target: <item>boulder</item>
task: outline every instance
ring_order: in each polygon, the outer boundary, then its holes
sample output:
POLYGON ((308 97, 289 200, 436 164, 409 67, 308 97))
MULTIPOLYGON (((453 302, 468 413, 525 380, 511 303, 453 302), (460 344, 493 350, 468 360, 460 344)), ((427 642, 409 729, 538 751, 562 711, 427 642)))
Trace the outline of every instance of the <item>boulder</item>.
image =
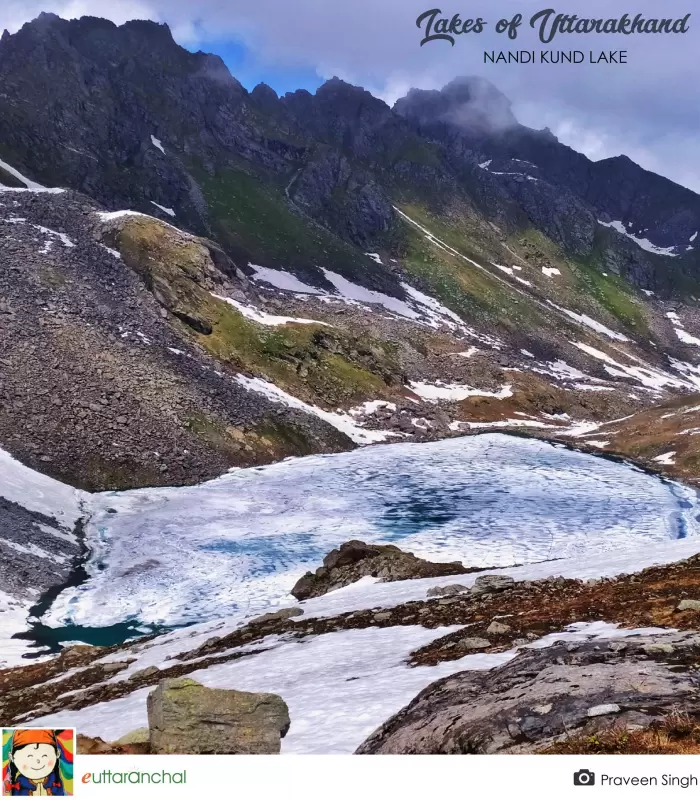
POLYGON ((700 600, 688 599, 683 599, 678 605, 676 610, 680 612, 685 611, 700 611, 700 600))
POLYGON ((323 560, 323 565, 314 572, 308 572, 296 583, 291 592, 299 601, 323 595, 331 591, 353 583, 363 577, 370 576, 387 582, 407 579, 437 577, 464 574, 475 570, 466 568, 461 562, 438 563, 419 558, 392 545, 371 545, 358 540, 352 540, 331 551, 323 560))
POLYGON ((471 589, 471 593, 477 595, 486 593, 500 592, 513 587, 515 583, 514 579, 508 575, 486 575, 480 576, 476 579, 474 584, 471 589))
POLYGON ((700 633, 686 632, 647 637, 631 636, 624 639, 625 648, 616 647, 620 640, 590 640, 578 643, 558 642, 548 648, 523 650, 506 664, 492 670, 460 672, 435 682, 377 730, 356 751, 363 754, 533 753, 570 738, 587 736, 613 726, 630 728, 651 726, 681 708, 696 725, 700 716, 700 696, 692 667, 700 654, 700 633))
POLYGON ((151 751, 155 754, 275 754, 280 752, 281 738, 285 736, 290 726, 288 707, 282 698, 273 694, 244 692, 225 689, 210 689, 187 677, 162 681, 149 695, 147 701, 151 751))
POLYGON ((508 625, 497 620, 493 620, 486 630, 487 634, 498 635, 506 634, 511 631, 511 627, 508 625))
POLYGON ((134 730, 126 734, 117 740, 115 744, 122 745, 145 744, 150 744, 150 732, 147 727, 143 727, 134 730))
POLYGON ((292 607, 290 608, 284 608, 274 612, 266 613, 248 620, 246 624, 251 625, 257 625, 276 621, 280 621, 303 615, 303 609, 296 607, 292 607))
POLYGON ((491 643, 488 639, 477 637, 466 637, 457 642, 461 649, 466 650, 482 650, 490 647, 491 643))
POLYGON ((460 584, 451 584, 444 586, 436 586, 428 590, 426 595, 428 598, 450 596, 462 593, 469 592, 468 588, 460 584))

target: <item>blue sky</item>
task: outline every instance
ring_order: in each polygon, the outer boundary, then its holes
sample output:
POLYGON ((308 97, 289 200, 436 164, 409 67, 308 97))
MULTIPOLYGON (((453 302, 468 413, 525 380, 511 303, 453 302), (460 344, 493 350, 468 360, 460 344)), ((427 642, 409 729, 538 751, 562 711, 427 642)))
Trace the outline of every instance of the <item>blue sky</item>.
POLYGON ((306 89, 313 93, 325 81, 314 69, 302 66, 281 68, 263 64, 257 59, 252 51, 242 42, 231 39, 214 40, 209 39, 199 42, 195 49, 217 54, 223 59, 230 71, 243 85, 246 89, 251 90, 259 83, 263 82, 269 85, 280 95, 299 89, 306 89))

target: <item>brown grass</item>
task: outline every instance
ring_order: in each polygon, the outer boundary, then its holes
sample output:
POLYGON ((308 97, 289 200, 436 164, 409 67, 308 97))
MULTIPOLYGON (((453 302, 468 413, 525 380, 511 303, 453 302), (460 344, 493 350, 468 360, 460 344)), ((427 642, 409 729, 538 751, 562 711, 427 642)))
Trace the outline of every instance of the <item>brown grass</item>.
POLYGON ((668 716, 661 721, 645 728, 631 730, 619 725, 591 734, 579 734, 540 751, 545 754, 700 754, 700 725, 687 715, 679 712, 668 716))

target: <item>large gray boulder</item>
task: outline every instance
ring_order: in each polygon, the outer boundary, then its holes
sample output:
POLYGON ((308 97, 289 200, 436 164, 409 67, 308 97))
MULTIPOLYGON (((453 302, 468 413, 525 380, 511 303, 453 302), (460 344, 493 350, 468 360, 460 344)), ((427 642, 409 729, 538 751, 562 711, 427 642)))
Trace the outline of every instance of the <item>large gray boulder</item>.
POLYGON ((151 752, 155 754, 275 754, 280 752, 281 738, 285 736, 290 726, 288 707, 282 698, 273 694, 207 688, 188 677, 163 681, 149 694, 147 702, 151 752))
POLYGON ((680 708, 692 718, 700 719, 700 693, 696 674, 691 670, 700 654, 700 634, 693 632, 570 643, 560 642, 548 648, 525 650, 502 667, 488 671, 468 671, 455 674, 432 684, 370 736, 356 751, 363 754, 532 753, 574 735, 592 733, 614 725, 646 727, 680 708))

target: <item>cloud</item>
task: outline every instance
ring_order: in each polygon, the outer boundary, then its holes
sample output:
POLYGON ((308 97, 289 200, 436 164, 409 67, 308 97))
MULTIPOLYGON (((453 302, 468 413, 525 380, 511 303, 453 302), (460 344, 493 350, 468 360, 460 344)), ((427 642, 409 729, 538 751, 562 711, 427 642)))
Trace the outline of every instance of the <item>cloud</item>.
MULTIPOLYGON (((700 15, 696 27, 692 16, 687 34, 609 35, 560 35, 549 45, 542 45, 527 23, 531 15, 548 5, 541 0, 473 0, 452 4, 433 2, 450 17, 457 12, 483 17, 488 23, 485 33, 461 35, 453 46, 446 42, 431 42, 420 48, 421 31, 415 25, 416 18, 431 5, 425 0, 355 0, 336 4, 323 0, 258 0, 249 4, 202 0, 195 4, 183 0, 53 0, 7 0, 0 9, 0 25, 13 30, 43 9, 68 17, 88 13, 121 22, 134 16, 169 22, 177 40, 186 46, 207 49, 207 43, 229 37, 244 41, 265 75, 306 68, 326 77, 336 75, 363 86, 392 104, 411 87, 438 88, 459 75, 480 75, 493 81, 513 102, 513 111, 522 122, 537 128, 548 126, 565 142, 595 158, 625 153, 640 164, 700 191, 700 174, 695 143, 700 125, 700 84, 697 80, 697 52, 700 45, 700 15), (626 49, 628 64, 532 65, 485 65, 483 50, 580 49, 588 56, 588 51, 626 49), (525 17, 515 42, 493 31, 499 17, 511 17, 518 11, 525 17)), ((649 17, 684 17, 692 8, 688 0, 636 0, 628 12, 649 17)), ((562 11, 588 18, 618 16, 626 9, 611 11, 609 0, 568 0, 562 11)))

